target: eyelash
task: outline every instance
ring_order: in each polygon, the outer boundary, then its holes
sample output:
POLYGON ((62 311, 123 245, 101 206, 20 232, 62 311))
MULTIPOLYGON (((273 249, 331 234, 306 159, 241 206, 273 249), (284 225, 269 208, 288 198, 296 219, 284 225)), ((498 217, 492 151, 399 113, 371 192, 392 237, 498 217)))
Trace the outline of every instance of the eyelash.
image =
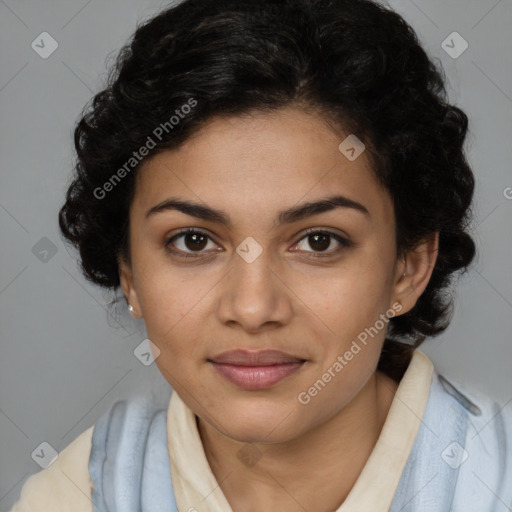
MULTIPOLYGON (((309 228, 302 238, 297 241, 295 245, 299 243, 310 235, 315 234, 326 235, 331 237, 341 244, 339 248, 329 252, 326 254, 320 252, 313 256, 308 256, 312 258, 323 258, 335 256, 344 249, 353 246, 353 242, 333 232, 316 228, 309 228)), ((198 229, 192 228, 187 228, 165 240, 165 249, 172 254, 185 258, 200 258, 202 257, 201 253, 197 254, 189 253, 180 250, 170 249, 169 245, 177 239, 188 234, 199 234, 204 236, 211 240, 211 237, 206 233, 198 229)))

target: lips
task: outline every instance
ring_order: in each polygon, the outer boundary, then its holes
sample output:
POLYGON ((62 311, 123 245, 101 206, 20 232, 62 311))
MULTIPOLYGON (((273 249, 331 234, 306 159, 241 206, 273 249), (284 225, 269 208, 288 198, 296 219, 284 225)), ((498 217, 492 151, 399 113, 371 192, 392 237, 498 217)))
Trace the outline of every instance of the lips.
POLYGON ((231 350, 233 351, 224 352, 208 360, 218 373, 232 383, 244 389, 251 390, 268 388, 276 384, 285 378, 291 375, 301 368, 306 360, 277 350, 266 350, 253 352, 244 350, 231 350))
POLYGON ((290 363, 297 363, 305 361, 305 360, 278 350, 272 350, 250 351, 237 349, 225 352, 211 358, 211 362, 241 366, 266 366, 290 363))

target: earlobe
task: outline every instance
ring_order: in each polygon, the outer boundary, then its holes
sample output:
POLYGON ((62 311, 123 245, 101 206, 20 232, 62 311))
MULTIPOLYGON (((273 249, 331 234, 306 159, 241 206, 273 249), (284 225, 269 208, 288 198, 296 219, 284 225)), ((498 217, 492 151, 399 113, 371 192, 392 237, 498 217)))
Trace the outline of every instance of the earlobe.
POLYGON ((128 308, 132 316, 136 318, 142 318, 142 315, 135 287, 131 265, 120 255, 118 258, 118 265, 121 288, 128 303, 128 308))
POLYGON ((407 252, 401 264, 397 266, 397 273, 399 277, 396 278, 394 287, 393 302, 400 302, 403 307, 400 314, 404 314, 412 309, 427 286, 433 272, 437 258, 439 246, 439 232, 435 232, 425 239, 413 249, 407 252))

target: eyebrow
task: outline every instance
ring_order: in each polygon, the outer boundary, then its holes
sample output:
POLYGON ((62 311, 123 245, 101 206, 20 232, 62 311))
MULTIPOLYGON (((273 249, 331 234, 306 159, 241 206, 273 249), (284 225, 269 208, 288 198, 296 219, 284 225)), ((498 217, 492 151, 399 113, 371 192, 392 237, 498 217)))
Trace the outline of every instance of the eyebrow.
MULTIPOLYGON (((370 218, 370 214, 366 207, 356 201, 340 195, 330 197, 312 202, 304 203, 279 212, 278 217, 278 226, 292 223, 314 215, 332 210, 336 208, 349 208, 361 213, 370 218)), ((147 210, 145 217, 146 219, 156 214, 171 210, 176 210, 193 217, 204 220, 222 224, 230 228, 232 224, 230 217, 224 211, 212 208, 201 204, 175 198, 169 198, 147 210)))

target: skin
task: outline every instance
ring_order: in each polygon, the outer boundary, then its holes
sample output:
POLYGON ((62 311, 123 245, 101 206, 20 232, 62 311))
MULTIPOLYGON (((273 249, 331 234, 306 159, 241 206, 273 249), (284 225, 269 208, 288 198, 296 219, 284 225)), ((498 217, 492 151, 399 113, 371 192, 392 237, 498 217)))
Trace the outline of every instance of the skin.
POLYGON ((207 459, 222 490, 234 511, 327 511, 339 508, 357 479, 379 436, 398 384, 376 369, 385 335, 385 327, 305 406, 297 398, 299 393, 308 390, 366 328, 374 325, 381 315, 399 302, 402 314, 410 310, 427 285, 437 256, 439 236, 435 233, 402 258, 396 258, 394 208, 388 192, 378 184, 365 153, 350 162, 337 148, 347 134, 331 129, 320 116, 290 107, 272 113, 212 119, 178 149, 168 150, 145 161, 137 176, 135 194, 130 210, 130 263, 118 258, 122 289, 133 309, 133 315, 144 320, 149 338, 159 349, 158 368, 188 406, 194 411, 207 459), (279 349, 307 360, 301 369, 268 389, 245 391, 218 374, 206 360, 226 350, 233 349, 279 349), (336 194, 343 195, 365 206, 370 215, 343 206, 280 226, 276 225, 279 211, 336 194), (229 227, 213 221, 199 219, 176 210, 165 210, 145 218, 146 211, 170 197, 193 201, 225 212, 232 219, 229 227), (195 253, 189 236, 182 236, 167 246, 198 258, 179 257, 166 250, 166 240, 188 226, 199 229, 209 236, 195 253), (327 230, 349 239, 354 245, 345 248, 332 237, 326 239, 324 252, 304 231, 309 228, 327 230), (252 263, 246 262, 235 250, 249 236, 264 250, 252 263), (262 454, 256 465, 245 465, 236 454, 248 443, 252 443, 262 454))

